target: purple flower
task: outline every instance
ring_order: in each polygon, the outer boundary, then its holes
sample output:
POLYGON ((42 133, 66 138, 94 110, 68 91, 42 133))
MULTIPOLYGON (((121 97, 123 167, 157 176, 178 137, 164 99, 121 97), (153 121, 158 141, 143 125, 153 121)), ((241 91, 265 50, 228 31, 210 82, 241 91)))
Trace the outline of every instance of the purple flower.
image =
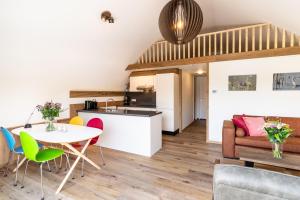
POLYGON ((62 103, 55 103, 54 108, 55 106, 55 108, 60 110, 62 105, 60 104, 62 103))

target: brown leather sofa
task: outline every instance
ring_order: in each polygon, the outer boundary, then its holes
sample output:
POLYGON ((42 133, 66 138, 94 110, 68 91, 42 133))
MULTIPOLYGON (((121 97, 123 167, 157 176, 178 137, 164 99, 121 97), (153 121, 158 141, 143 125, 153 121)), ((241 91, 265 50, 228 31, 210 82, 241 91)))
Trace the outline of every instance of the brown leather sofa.
MULTIPOLYGON (((238 159, 239 157, 239 153, 236 147, 239 146, 244 146, 252 148, 272 149, 272 146, 267 137, 263 136, 258 136, 254 137, 248 136, 244 136, 238 132, 242 131, 235 126, 231 120, 225 120, 223 124, 222 139, 222 147, 223 157, 227 158, 231 158, 238 159)), ((284 117, 264 117, 268 120, 280 120, 284 123, 288 123, 293 130, 293 135, 289 137, 286 141, 283 146, 283 151, 293 153, 300 153, 300 118, 284 117)))

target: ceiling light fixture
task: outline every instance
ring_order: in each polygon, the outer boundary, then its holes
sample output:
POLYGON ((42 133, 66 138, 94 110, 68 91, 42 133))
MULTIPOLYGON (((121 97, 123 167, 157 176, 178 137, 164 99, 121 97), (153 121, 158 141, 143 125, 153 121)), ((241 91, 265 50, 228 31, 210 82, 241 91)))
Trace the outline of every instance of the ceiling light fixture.
POLYGON ((172 0, 164 6, 160 14, 159 21, 159 25, 160 31, 163 37, 169 42, 176 44, 183 44, 187 43, 195 38, 200 32, 202 27, 203 21, 203 16, 202 11, 199 5, 193 0, 172 0))
POLYGON ((103 22, 114 23, 114 19, 109 11, 104 11, 103 13, 102 11, 101 18, 101 19, 103 22))

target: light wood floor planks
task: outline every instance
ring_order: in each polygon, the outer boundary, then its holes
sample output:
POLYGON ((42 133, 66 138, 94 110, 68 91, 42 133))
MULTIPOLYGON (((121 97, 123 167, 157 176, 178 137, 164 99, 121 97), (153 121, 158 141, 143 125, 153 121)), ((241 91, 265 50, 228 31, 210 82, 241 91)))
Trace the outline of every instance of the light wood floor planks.
MULTIPOLYGON (((45 200, 60 199, 66 200, 73 199, 86 200, 103 199, 112 200, 114 199, 123 200, 202 200, 211 199, 212 185, 212 177, 214 162, 216 158, 221 158, 221 146, 216 144, 209 144, 205 143, 205 122, 201 121, 197 121, 176 136, 163 136, 163 149, 151 158, 144 157, 113 150, 103 148, 106 164, 100 172, 88 164, 85 165, 85 177, 80 178, 80 168, 78 164, 75 174, 75 179, 70 179, 65 186, 58 196, 53 195, 66 173, 62 168, 58 173, 44 171, 44 178, 45 200)), ((20 190, 20 184, 16 187, 13 186, 13 173, 8 177, 0 177, 0 199, 33 200, 40 199, 40 180, 39 169, 37 165, 31 164, 29 168, 28 175, 25 181, 25 188, 20 190)), ((89 147, 88 156, 95 161, 100 162, 100 155, 97 147, 89 147)), ((242 164, 237 161, 228 161, 239 164, 242 164)), ((23 175, 23 167, 20 174, 23 175)))

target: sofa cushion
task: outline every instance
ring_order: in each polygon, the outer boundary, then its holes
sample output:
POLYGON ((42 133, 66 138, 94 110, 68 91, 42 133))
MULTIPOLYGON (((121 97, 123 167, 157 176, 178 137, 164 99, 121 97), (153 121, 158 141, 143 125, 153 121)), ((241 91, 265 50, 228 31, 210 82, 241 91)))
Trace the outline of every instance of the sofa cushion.
POLYGON ((243 116, 234 116, 232 120, 233 124, 238 128, 240 128, 244 130, 247 136, 248 135, 249 137, 249 131, 242 117, 243 116))
MULTIPOLYGON (((267 137, 263 136, 259 136, 255 137, 251 136, 247 136, 243 137, 236 137, 235 139, 235 143, 238 145, 252 147, 263 148, 268 149, 272 149, 272 145, 269 141, 267 137)), ((300 137, 289 137, 283 145, 283 150, 287 152, 296 153, 300 153, 300 137)))
POLYGON ((236 131, 236 137, 242 137, 246 136, 246 135, 245 131, 241 128, 237 128, 236 131))
POLYGON ((266 135, 266 133, 264 129, 264 126, 265 122, 264 117, 242 117, 249 131, 249 135, 252 136, 262 136, 266 135))

